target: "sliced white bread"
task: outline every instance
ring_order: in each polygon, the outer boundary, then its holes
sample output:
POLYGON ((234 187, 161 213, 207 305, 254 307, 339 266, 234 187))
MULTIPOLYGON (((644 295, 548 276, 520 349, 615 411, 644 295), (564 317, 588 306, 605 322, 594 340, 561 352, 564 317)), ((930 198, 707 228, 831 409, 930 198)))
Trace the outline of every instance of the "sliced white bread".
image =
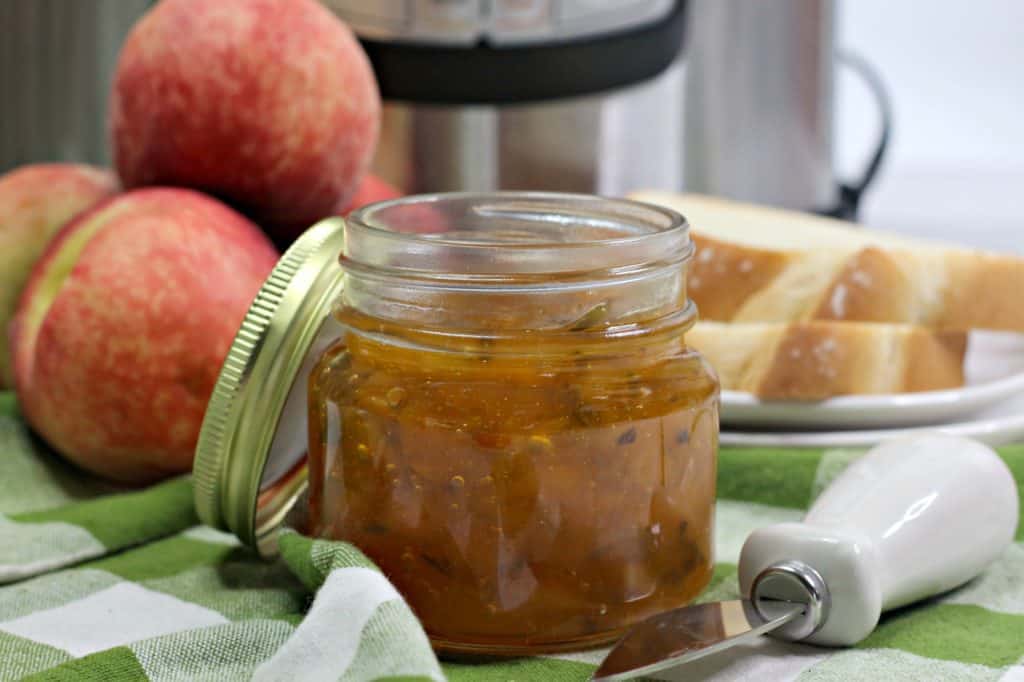
POLYGON ((634 193, 632 198, 673 208, 688 218, 698 250, 688 272, 689 295, 696 301, 703 319, 742 322, 789 322, 829 320, 918 324, 943 329, 991 329, 1024 332, 1024 258, 966 249, 874 231, 838 220, 702 196, 650 191, 634 193))
POLYGON ((967 340, 967 333, 940 331, 908 325, 842 322, 772 323, 729 323, 699 322, 686 334, 687 343, 702 353, 717 371, 723 389, 749 392, 765 399, 810 401, 851 394, 890 394, 954 388, 964 384, 963 363, 967 340))

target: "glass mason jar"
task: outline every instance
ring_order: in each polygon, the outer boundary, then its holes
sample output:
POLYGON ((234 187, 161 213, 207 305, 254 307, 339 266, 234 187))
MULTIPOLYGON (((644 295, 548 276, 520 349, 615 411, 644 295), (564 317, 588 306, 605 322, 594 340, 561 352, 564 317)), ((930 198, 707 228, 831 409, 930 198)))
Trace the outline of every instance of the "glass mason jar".
POLYGON ((456 652, 522 654, 578 648, 610 641, 640 619, 691 601, 708 582, 712 569, 712 527, 718 427, 718 381, 703 359, 684 342, 696 315, 685 293, 685 269, 693 249, 683 217, 671 211, 635 202, 576 195, 500 193, 415 196, 371 205, 346 218, 341 292, 332 309, 338 339, 320 354, 308 377, 309 532, 315 536, 350 541, 375 561, 408 601, 438 649, 456 652))

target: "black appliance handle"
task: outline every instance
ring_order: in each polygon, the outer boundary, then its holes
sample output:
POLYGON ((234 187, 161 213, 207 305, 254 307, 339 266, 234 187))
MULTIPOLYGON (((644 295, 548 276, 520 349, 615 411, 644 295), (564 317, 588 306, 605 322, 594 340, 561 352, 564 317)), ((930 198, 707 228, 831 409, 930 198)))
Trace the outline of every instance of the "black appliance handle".
POLYGON ((856 220, 863 195, 876 178, 888 150, 893 124, 893 114, 891 98, 888 89, 876 68, 862 56, 850 51, 839 51, 836 55, 838 63, 851 69, 862 81, 874 97, 879 112, 881 127, 874 151, 858 180, 839 183, 839 204, 835 208, 823 213, 839 218, 850 220, 856 220))

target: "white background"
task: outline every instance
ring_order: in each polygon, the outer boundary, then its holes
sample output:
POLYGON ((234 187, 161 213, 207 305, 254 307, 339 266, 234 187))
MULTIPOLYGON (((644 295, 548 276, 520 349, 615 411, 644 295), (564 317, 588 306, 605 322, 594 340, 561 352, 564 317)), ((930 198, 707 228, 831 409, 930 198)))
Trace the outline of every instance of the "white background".
MULTIPOLYGON (((837 44, 863 54, 881 72, 892 94, 895 118, 894 132, 887 162, 863 206, 862 220, 872 226, 950 239, 986 247, 1024 251, 1024 0, 843 0, 839 3, 837 44)), ((837 81, 836 159, 840 174, 848 176, 858 171, 877 134, 877 115, 870 96, 852 74, 841 74, 837 81)))

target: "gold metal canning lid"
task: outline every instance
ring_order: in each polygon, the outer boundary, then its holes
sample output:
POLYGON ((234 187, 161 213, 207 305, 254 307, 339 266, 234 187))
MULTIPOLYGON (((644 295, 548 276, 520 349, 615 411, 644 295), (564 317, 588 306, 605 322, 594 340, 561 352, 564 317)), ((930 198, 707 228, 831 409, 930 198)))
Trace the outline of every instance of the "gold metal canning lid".
POLYGON ((261 288, 248 311, 225 359, 206 411, 196 449, 193 471, 195 505, 200 519, 208 525, 233 532, 244 544, 255 547, 266 557, 277 553, 277 529, 306 487, 307 418, 306 383, 310 369, 322 350, 340 335, 329 310, 342 289, 342 272, 338 259, 344 243, 344 221, 340 218, 329 218, 311 227, 285 252, 261 288))

